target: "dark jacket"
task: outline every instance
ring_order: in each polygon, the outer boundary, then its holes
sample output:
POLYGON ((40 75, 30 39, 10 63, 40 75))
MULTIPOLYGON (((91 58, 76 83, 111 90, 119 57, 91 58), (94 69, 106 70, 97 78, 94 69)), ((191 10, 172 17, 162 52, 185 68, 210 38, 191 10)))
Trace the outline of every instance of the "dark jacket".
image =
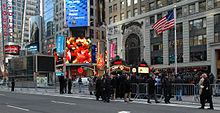
POLYGON ((125 80, 124 83, 124 93, 128 93, 131 92, 131 84, 129 80, 125 80))
POLYGON ((162 81, 162 85, 164 89, 165 90, 171 90, 172 88, 172 84, 170 79, 168 78, 164 78, 163 83, 162 81))
POLYGON ((148 81, 148 93, 150 94, 154 94, 154 92, 156 88, 155 82, 156 83, 158 82, 152 78, 149 78, 148 81))
POLYGON ((179 90, 183 88, 183 85, 184 81, 180 78, 176 78, 175 80, 176 86, 175 84, 175 89, 179 90))
POLYGON ((212 92, 210 85, 210 82, 208 78, 206 78, 205 80, 204 78, 203 86, 204 86, 202 90, 202 95, 207 95, 208 96, 212 95, 211 91, 212 92))

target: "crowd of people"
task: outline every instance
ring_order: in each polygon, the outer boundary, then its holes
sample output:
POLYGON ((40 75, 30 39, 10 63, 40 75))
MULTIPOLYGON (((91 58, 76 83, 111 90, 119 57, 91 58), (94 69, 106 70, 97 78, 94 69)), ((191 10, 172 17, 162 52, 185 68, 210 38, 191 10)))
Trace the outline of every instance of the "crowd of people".
MULTIPOLYGON (((209 102, 210 104, 210 109, 215 109, 213 108, 212 97, 212 89, 210 85, 214 83, 214 75, 210 73, 208 74, 199 72, 193 75, 184 73, 176 75, 165 73, 152 73, 147 77, 143 77, 132 74, 120 74, 112 75, 104 74, 103 76, 95 75, 92 79, 92 77, 88 78, 89 84, 89 89, 90 95, 94 95, 96 96, 96 100, 99 101, 100 99, 104 102, 110 102, 110 100, 113 100, 119 98, 124 99, 124 102, 128 102, 131 101, 132 83, 147 83, 148 104, 149 103, 151 103, 150 99, 153 98, 157 104, 161 102, 157 100, 156 89, 158 88, 158 84, 160 84, 164 101, 168 105, 172 96, 173 83, 177 84, 193 84, 198 87, 198 95, 200 95, 201 110, 202 109, 204 109, 205 103, 205 102, 209 102)), ((177 85, 175 88, 176 96, 176 100, 181 101, 182 101, 183 86, 181 85, 177 85)), ((60 85, 61 91, 60 93, 62 94, 66 92, 66 84, 65 86, 67 79, 65 78, 60 78, 60 85)), ((82 87, 83 86, 81 77, 80 76, 78 80, 79 88, 79 93, 81 93, 82 87)), ((72 85, 70 85, 72 82, 70 78, 67 84, 71 86, 68 89, 68 93, 71 93, 71 89, 72 85)))

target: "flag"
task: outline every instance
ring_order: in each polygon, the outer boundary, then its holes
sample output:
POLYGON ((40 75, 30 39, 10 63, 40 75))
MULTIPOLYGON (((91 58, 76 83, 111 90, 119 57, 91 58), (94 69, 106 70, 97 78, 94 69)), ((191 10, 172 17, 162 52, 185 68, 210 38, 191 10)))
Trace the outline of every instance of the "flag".
POLYGON ((174 13, 174 11, 171 12, 161 19, 155 23, 152 27, 152 28, 158 32, 158 36, 164 31, 165 31, 175 26, 174 13))

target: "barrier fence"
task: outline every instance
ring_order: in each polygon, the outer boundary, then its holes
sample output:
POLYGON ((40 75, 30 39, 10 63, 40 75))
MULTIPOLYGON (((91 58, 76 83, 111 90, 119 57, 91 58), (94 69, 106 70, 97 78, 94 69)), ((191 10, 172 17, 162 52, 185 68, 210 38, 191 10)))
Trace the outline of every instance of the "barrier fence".
MULTIPOLYGON (((32 84, 34 83, 27 82, 23 82, 19 84, 16 84, 15 89, 15 91, 28 92, 32 92, 51 93, 55 93, 59 94, 60 90, 60 85, 59 83, 53 84, 48 84, 48 86, 46 87, 39 87, 35 85, 32 84)), ((190 84, 172 84, 172 88, 171 90, 174 97, 175 99, 177 95, 182 95, 183 97, 188 96, 192 97, 192 101, 199 101, 199 87, 198 85, 190 84)), ((131 94, 132 94, 134 99, 143 99, 148 98, 148 84, 146 83, 131 83, 131 94)), ((89 86, 82 85, 81 87, 77 84, 73 84, 72 87, 72 93, 76 94, 80 94, 89 95, 89 86)), ((158 84, 157 83, 155 92, 158 98, 159 98, 162 100, 164 98, 163 95, 164 94, 162 84, 158 84)), ((212 84, 211 87, 213 95, 214 96, 220 96, 220 84, 212 84)), ((10 85, 5 85, 7 86, 0 85, 0 89, 4 89, 9 91, 11 90, 10 85)), ((68 92, 68 85, 66 91, 68 92)), ((92 91, 94 95, 94 90, 92 90, 92 91)))

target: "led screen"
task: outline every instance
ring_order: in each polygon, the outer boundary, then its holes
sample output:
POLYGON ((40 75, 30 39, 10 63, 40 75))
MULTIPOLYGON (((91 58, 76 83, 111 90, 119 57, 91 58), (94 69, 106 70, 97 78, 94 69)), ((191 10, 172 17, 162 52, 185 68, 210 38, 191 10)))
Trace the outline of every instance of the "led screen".
POLYGON ((69 63, 92 63, 91 54, 91 40, 89 38, 83 37, 70 37, 72 38, 67 38, 66 43, 66 61, 67 65, 69 63))
POLYGON ((84 27, 89 26, 88 17, 88 1, 86 0, 66 0, 66 22, 68 27, 84 27))

